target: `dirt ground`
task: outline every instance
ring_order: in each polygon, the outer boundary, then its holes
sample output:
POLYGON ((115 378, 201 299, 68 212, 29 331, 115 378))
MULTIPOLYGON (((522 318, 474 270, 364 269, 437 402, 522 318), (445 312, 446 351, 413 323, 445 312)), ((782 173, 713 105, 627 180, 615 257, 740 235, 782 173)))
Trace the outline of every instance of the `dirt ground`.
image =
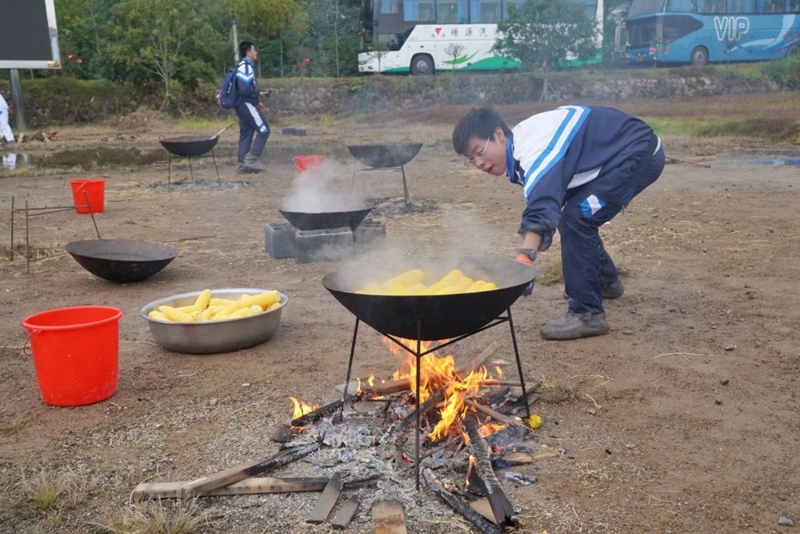
MULTIPOLYGON (((423 211, 383 215, 391 257, 458 255, 512 257, 519 243, 515 232, 523 205, 519 188, 464 167, 449 147, 450 122, 418 121, 387 131, 361 124, 310 126, 307 138, 282 136, 276 126, 267 154, 268 174, 236 176, 233 157, 236 133, 225 133, 217 149, 224 187, 213 186, 216 176, 208 159, 194 167, 196 181, 166 190, 167 165, 95 170, 36 170, 0 178, 0 243, 6 246, 0 265, 0 396, 5 400, 0 408, 0 530, 7 532, 102 532, 132 516, 130 493, 139 482, 191 480, 277 451, 269 436, 291 418, 290 394, 318 404, 337 399, 334 386, 343 382, 355 318, 321 286, 321 278, 341 265, 328 262, 303 264, 270 258, 264 251, 264 224, 283 220, 278 210, 296 175, 292 154, 325 152, 328 174, 348 187, 356 165, 343 146, 367 139, 377 142, 409 138, 426 144, 406 169, 412 198, 423 211), (82 408, 57 408, 42 403, 20 320, 34 313, 60 307, 95 304, 121 308, 118 391, 110 400, 82 408), (155 344, 139 309, 148 302, 176 293, 226 287, 278 288, 289 296, 278 335, 267 343, 235 353, 196 356, 170 352, 155 344), (26 275, 25 260, 8 261, 10 197, 37 207, 71 204, 68 179, 90 175, 106 177, 106 210, 96 218, 103 237, 139 239, 173 245, 181 255, 161 273, 141 284, 116 285, 93 277, 62 250, 67 242, 94 237, 90 218, 67 211, 32 220, 29 239, 43 250, 26 275), (73 481, 59 511, 42 512, 29 502, 35 480, 64 480, 73 481)), ((674 164, 602 232, 608 248, 623 273, 626 295, 606 304, 611 333, 600 338, 552 343, 539 338, 538 327, 566 311, 562 284, 540 286, 512 306, 526 376, 542 381, 541 399, 534 409, 545 421, 529 438, 564 454, 513 469, 540 478, 531 486, 504 485, 511 501, 521 509, 522 533, 616 532, 791 532, 800 522, 798 380, 800 376, 800 248, 798 167, 769 167, 724 162, 722 154, 707 166, 674 164), (778 526, 781 516, 795 520, 795 527, 778 526)), ((305 524, 317 494, 200 498, 192 512, 206 517, 199 532, 330 532, 331 526, 305 524)), ((167 123, 119 136, 110 126, 60 129, 61 142, 22 145, 35 158, 56 150, 102 146, 153 150, 159 136, 189 133, 167 123)), ((404 503, 409 533, 474 532, 424 489, 416 501, 401 484, 395 489, 404 503)), ((361 329, 353 374, 388 378, 398 364, 373 329, 361 329)), ((501 343, 496 358, 514 361, 508 330, 496 327, 455 347, 457 360, 469 359, 493 341, 501 343)), ((398 173, 356 172, 359 191, 372 198, 396 198, 403 194, 398 173)), ((271 476, 329 476, 307 461, 288 466, 271 476)), ((363 504, 348 532, 372 532, 370 509, 363 504)), ((556 247, 541 257, 539 271, 547 271, 559 259, 556 247)), ((378 490, 383 497, 393 497, 393 483, 385 482, 378 490)), ((188 169, 180 162, 172 180, 186 177, 188 169)), ((173 504, 164 502, 161 512, 174 515, 173 504)), ((362 503, 374 497, 372 490, 362 490, 362 503)), ((438 117, 458 116, 459 110, 434 114, 438 117)), ((18 223, 16 245, 25 228, 18 223)))

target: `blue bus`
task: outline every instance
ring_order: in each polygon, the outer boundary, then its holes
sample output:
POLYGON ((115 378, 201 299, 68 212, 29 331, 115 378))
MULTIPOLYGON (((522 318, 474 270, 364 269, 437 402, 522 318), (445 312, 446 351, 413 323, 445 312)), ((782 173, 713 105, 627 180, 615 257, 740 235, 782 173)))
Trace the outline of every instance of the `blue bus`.
POLYGON ((710 63, 756 61, 800 56, 800 0, 632 0, 625 23, 627 35, 626 56, 628 64, 688 64, 699 66, 710 63))

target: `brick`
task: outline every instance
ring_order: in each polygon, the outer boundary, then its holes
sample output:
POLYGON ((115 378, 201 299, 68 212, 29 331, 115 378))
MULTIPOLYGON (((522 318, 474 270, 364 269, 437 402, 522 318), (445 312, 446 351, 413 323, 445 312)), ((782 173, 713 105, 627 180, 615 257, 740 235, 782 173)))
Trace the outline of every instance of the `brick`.
POLYGON ((386 225, 385 221, 365 220, 354 230, 354 240, 357 251, 365 251, 372 247, 382 245, 386 239, 386 225))
POLYGON ((297 230, 289 223, 267 223, 265 227, 265 250, 271 257, 276 259, 293 258, 297 257, 296 238, 296 234, 297 230))
POLYGON ((349 227, 307 231, 298 230, 296 235, 297 263, 305 263, 316 261, 340 261, 353 255, 354 249, 353 233, 349 227))

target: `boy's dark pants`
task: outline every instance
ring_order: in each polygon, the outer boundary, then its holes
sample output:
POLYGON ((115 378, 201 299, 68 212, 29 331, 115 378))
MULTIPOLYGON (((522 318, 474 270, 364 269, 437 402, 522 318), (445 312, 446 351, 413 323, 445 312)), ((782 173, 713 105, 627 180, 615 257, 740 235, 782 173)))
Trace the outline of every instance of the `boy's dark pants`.
MULTIPOLYGON (((621 205, 609 202, 591 193, 583 186, 567 202, 562 210, 561 220, 558 227, 561 238, 562 256, 562 265, 566 292, 569 297, 569 311, 576 313, 584 312, 599 313, 604 311, 601 293, 603 288, 617 281, 618 275, 615 265, 604 248, 598 232, 599 226, 611 220, 623 209, 621 205)), ((638 176, 634 192, 634 197, 655 181, 661 175, 665 160, 663 147, 651 157, 649 162, 638 176)))
POLYGON ((256 157, 260 156, 267 142, 270 132, 269 125, 260 110, 253 104, 246 102, 242 102, 234 108, 239 119, 240 134, 238 146, 238 162, 243 162, 246 155, 250 152, 252 146, 252 154, 256 157), (253 142, 253 135, 257 132, 255 142, 253 142))

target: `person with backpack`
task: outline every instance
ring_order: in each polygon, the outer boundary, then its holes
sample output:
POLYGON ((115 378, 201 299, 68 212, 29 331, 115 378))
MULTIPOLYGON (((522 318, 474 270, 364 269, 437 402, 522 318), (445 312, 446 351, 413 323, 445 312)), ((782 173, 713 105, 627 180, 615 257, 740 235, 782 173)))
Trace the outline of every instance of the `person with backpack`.
POLYGON ((267 107, 259 101, 259 96, 268 96, 269 92, 261 90, 257 84, 254 67, 258 57, 258 52, 254 44, 249 41, 242 41, 238 47, 242 58, 237 67, 235 73, 236 80, 235 89, 239 97, 235 106, 235 110, 239 119, 240 133, 238 147, 238 162, 237 173, 241 174, 266 172, 265 168, 259 163, 259 159, 266 145, 270 132, 269 126, 263 114, 267 107))

